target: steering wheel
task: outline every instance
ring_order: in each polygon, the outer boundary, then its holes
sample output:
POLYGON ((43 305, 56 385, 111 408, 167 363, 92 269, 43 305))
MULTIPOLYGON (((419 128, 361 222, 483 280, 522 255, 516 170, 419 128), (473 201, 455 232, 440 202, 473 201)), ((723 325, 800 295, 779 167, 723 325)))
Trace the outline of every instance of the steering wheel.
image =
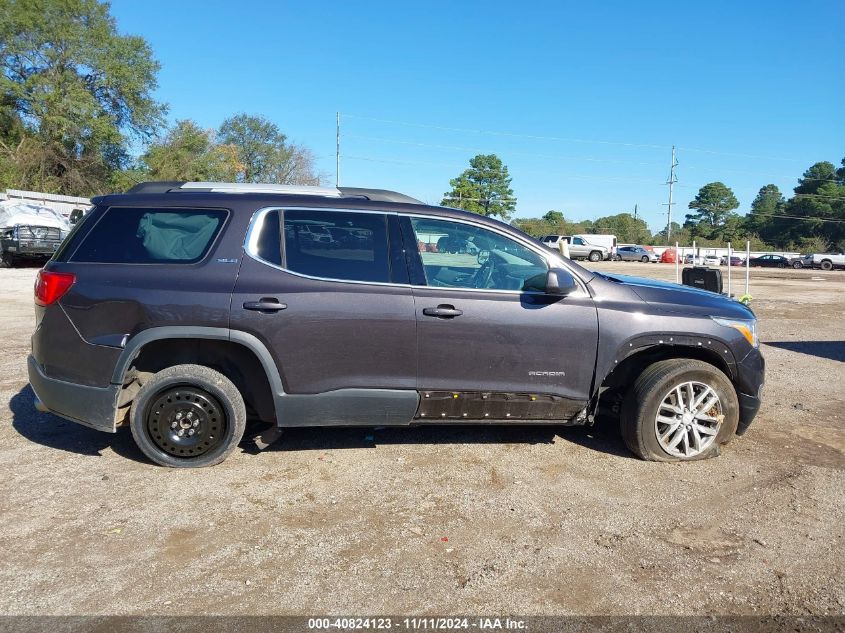
POLYGON ((489 287, 493 277, 495 265, 495 258, 492 253, 475 274, 474 287, 480 289, 484 289, 489 287))

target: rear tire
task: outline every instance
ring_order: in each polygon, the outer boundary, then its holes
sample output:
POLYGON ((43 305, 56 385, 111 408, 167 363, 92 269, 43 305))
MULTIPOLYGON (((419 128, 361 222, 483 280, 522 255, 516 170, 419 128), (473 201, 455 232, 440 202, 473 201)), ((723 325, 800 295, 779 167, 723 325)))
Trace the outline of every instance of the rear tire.
POLYGON ((197 468, 218 464, 228 457, 242 439, 246 422, 246 410, 242 395, 231 381, 222 374, 207 367, 196 365, 177 365, 158 372, 139 390, 130 410, 130 429, 137 445, 148 458, 159 465, 177 468, 197 468))
POLYGON ((602 260, 603 258, 602 253, 598 251, 592 251, 591 253, 590 251, 588 258, 590 262, 598 262, 602 260))
POLYGON ((829 260, 825 260, 820 263, 820 268, 823 270, 828 271, 832 270, 833 266, 832 262, 829 260))
POLYGON ((720 445, 729 442, 736 433, 739 417, 739 404, 735 389, 725 374, 714 366, 702 361, 690 359, 669 359, 652 364, 642 372, 626 395, 620 418, 622 436, 629 449, 641 459, 653 461, 691 461, 719 455, 720 445), (707 406, 713 398, 715 402, 704 411, 687 413, 688 409, 696 410, 695 403, 698 398, 703 398, 699 406, 707 406), (677 388, 689 407, 678 401, 677 388), (693 390, 691 398, 687 389, 693 390))

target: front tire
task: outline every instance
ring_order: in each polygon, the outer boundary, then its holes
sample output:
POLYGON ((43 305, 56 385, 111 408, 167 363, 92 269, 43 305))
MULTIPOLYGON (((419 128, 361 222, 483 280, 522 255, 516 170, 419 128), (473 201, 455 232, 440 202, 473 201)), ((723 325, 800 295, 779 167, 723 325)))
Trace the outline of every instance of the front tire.
POLYGON ((602 260, 602 253, 598 251, 592 251, 591 253, 590 251, 588 258, 590 262, 598 262, 602 260))
POLYGON ((641 258, 641 262, 646 263, 650 262, 649 261, 649 258, 646 256, 644 256, 641 258))
POLYGON ((799 269, 803 268, 803 266, 801 262, 796 262, 792 264, 792 267, 795 269, 799 269))
POLYGON ((638 377, 625 397, 620 418, 622 436, 628 448, 640 458, 652 461, 688 461, 712 457, 719 454, 719 446, 730 441, 736 432, 739 418, 739 405, 734 387, 722 371, 706 362, 690 359, 669 359, 652 364, 638 377))
POLYGON ((242 439, 246 422, 246 410, 242 395, 231 381, 222 374, 207 367, 196 365, 177 365, 158 372, 139 389, 130 411, 130 429, 137 445, 148 458, 159 465, 178 468, 196 468, 218 464, 227 458, 242 439))

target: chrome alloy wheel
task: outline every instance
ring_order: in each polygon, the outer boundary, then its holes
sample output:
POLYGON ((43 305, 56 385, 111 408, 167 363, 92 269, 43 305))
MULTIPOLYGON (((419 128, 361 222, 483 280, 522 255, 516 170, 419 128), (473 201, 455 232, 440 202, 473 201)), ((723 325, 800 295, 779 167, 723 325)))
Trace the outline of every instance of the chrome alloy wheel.
POLYGON ((724 417, 721 401, 713 388, 701 382, 689 381, 675 387, 661 400, 655 420, 655 431, 660 447, 669 454, 676 457, 687 458, 695 457, 708 449, 716 439, 724 417))

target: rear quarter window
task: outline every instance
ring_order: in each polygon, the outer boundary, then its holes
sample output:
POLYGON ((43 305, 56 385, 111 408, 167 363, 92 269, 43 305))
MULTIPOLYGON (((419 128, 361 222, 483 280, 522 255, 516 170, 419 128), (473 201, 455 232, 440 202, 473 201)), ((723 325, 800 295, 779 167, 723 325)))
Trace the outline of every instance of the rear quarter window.
POLYGON ((108 209, 86 236, 70 258, 70 262, 113 263, 195 263, 204 258, 224 223, 228 212, 220 209, 205 209, 113 207, 108 209))

